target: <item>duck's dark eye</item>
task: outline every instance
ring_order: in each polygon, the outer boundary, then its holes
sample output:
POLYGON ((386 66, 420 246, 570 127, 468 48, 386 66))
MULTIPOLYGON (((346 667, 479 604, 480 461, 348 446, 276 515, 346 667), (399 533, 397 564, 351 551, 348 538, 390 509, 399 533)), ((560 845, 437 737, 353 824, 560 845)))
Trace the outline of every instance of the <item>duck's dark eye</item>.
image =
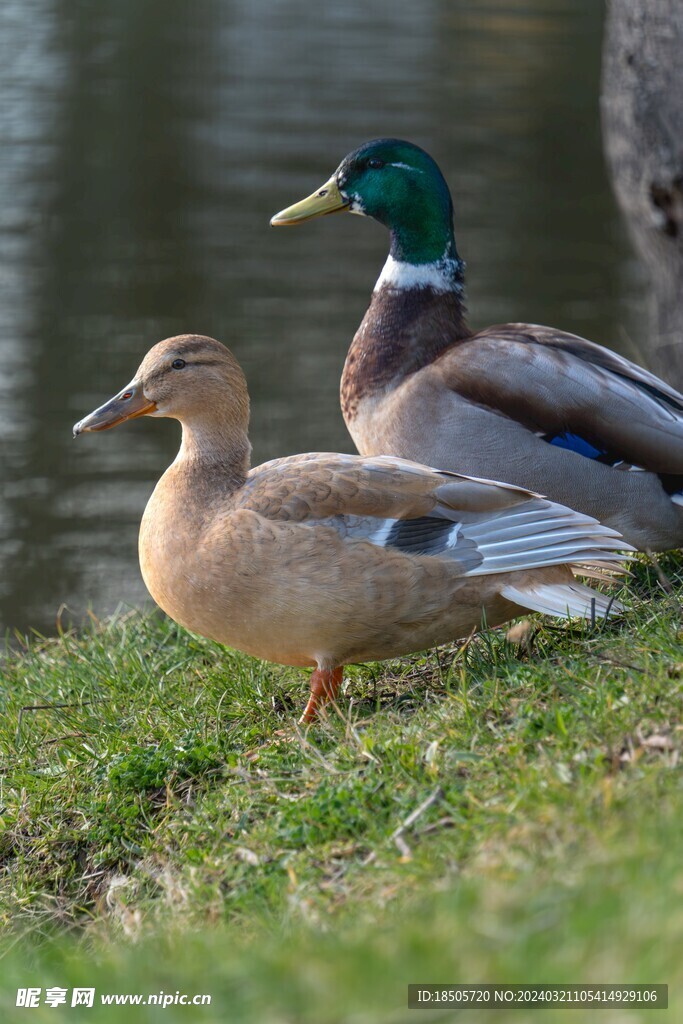
POLYGON ((174 360, 171 365, 173 369, 181 369, 186 366, 186 362, 182 358, 178 358, 174 360))
POLYGON ((370 158, 368 162, 367 166, 372 169, 380 169, 384 167, 384 161, 380 159, 376 158, 370 158))

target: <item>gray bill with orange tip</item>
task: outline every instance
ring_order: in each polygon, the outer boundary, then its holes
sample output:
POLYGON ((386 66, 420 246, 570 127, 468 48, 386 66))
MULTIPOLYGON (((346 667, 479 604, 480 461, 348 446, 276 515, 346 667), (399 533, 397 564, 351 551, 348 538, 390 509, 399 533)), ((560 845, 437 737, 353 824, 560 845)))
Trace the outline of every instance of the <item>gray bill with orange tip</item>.
POLYGON ((74 438, 84 432, 99 431, 112 428, 128 420, 148 414, 156 410, 156 404, 145 396, 141 382, 133 380, 130 384, 114 397, 77 423, 72 430, 74 438))
POLYGON ((348 208, 350 203, 340 192, 334 176, 308 197, 281 211, 271 218, 270 225, 275 226, 284 226, 295 225, 315 217, 342 211, 348 208))

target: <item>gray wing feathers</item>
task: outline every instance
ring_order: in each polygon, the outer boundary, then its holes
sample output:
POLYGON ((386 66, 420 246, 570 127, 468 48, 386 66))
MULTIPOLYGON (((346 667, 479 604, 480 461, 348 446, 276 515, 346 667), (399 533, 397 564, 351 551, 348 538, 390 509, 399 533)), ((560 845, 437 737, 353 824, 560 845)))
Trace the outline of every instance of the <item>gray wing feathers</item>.
POLYGON ((413 519, 380 519, 373 517, 341 516, 326 520, 324 525, 332 525, 348 540, 362 540, 414 556, 431 556, 456 563, 464 575, 482 575, 523 570, 558 564, 579 565, 583 563, 598 563, 603 566, 621 561, 628 546, 617 532, 601 525, 591 518, 541 498, 533 498, 507 510, 474 516, 470 513, 463 516, 455 510, 439 506, 432 515, 413 519))
POLYGON ((540 499, 533 499, 506 515, 502 514, 494 519, 464 524, 462 528, 463 537, 474 542, 483 558, 481 564, 469 574, 486 574, 515 571, 557 564, 577 565, 582 563, 598 561, 602 563, 619 562, 628 547, 618 533, 598 523, 590 517, 575 512, 563 506, 540 499))
POLYGON ((532 325, 513 324, 484 330, 465 346, 467 350, 442 365, 450 387, 469 399, 497 409, 537 433, 570 430, 630 462, 654 472, 683 474, 683 396, 648 372, 618 356, 573 335, 532 325))

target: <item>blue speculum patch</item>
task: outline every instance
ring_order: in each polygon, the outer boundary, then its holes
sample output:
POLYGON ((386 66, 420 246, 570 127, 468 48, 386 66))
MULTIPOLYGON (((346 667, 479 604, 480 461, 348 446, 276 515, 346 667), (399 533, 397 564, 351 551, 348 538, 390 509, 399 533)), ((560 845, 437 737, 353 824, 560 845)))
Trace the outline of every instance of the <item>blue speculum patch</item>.
POLYGON ((568 432, 564 432, 553 436, 546 435, 545 439, 551 444, 574 452, 590 459, 596 459, 606 456, 607 452, 598 448, 578 435, 568 432))
MULTIPOLYGON (((600 449, 579 435, 566 431, 556 434, 547 434, 543 436, 543 440, 557 447, 569 450, 589 459, 611 466, 623 466, 623 459, 604 449, 600 449)), ((683 504, 683 477, 679 475, 658 474, 664 490, 679 504, 683 504)), ((635 466, 626 468, 639 469, 635 466)))

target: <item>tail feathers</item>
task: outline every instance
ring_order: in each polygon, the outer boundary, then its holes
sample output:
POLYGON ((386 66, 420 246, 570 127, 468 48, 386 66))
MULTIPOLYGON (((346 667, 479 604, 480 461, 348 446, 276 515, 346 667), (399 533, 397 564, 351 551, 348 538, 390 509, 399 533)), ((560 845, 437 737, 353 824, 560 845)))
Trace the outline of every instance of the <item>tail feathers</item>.
POLYGON ((605 618, 609 615, 619 613, 624 610, 621 603, 612 598, 575 581, 555 584, 532 583, 521 586, 506 586, 501 589, 502 596, 512 602, 528 609, 563 618, 576 616, 588 619, 605 618))

